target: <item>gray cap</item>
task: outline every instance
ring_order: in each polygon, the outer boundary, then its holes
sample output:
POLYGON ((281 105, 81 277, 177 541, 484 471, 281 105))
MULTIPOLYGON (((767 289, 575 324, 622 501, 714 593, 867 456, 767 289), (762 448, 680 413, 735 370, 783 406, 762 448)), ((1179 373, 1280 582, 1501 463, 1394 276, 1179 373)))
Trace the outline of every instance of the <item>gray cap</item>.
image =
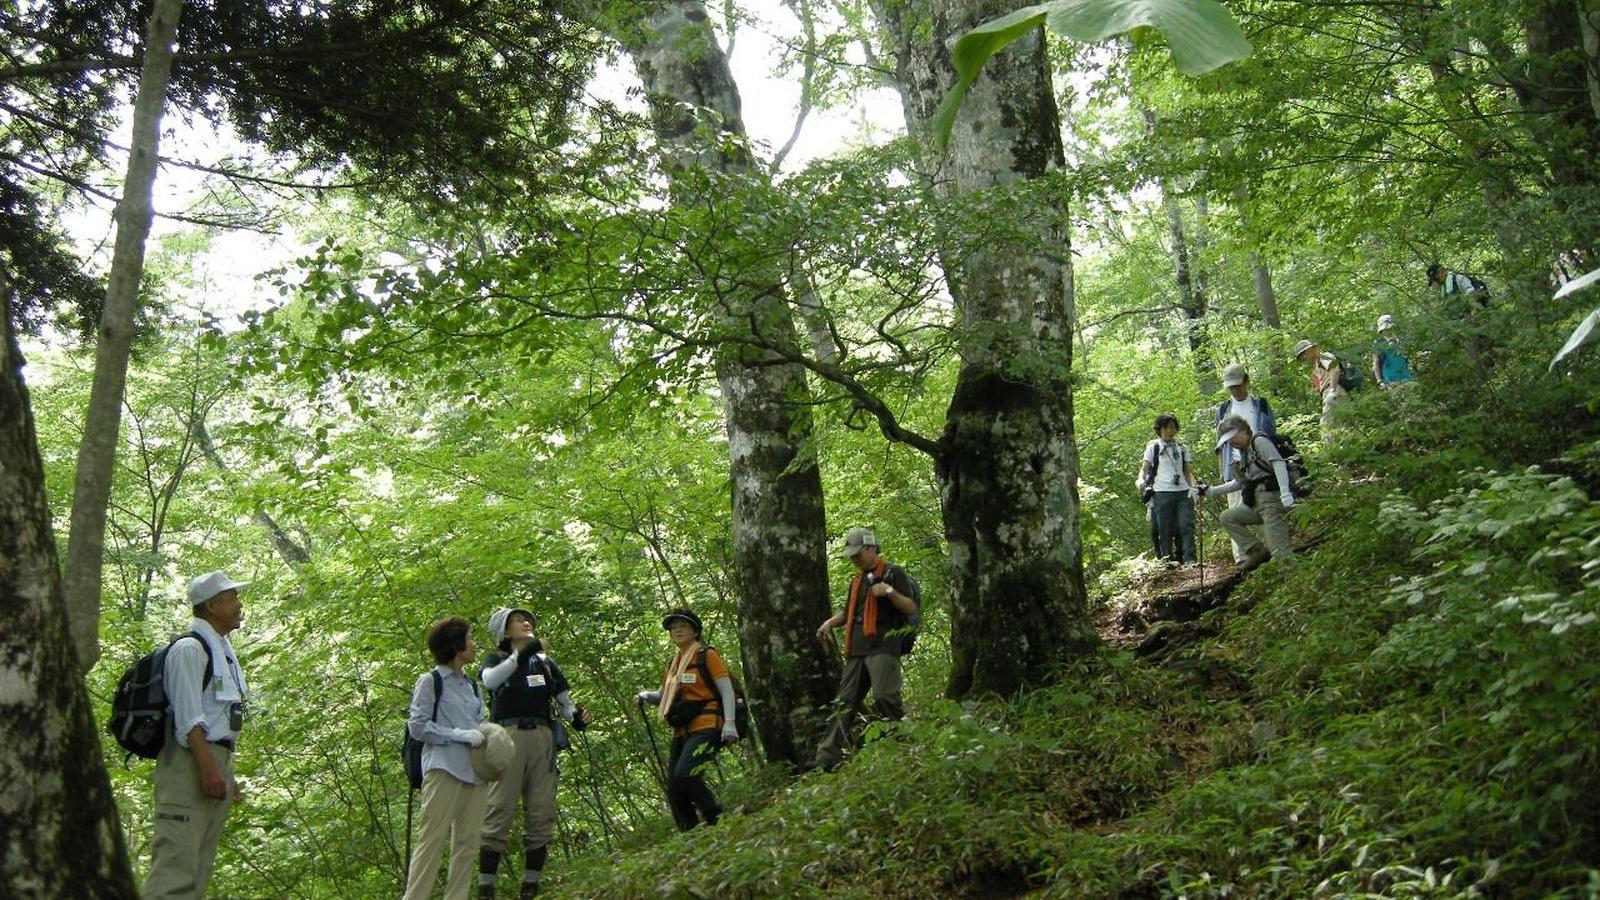
POLYGON ((1292 355, 1297 359, 1301 358, 1307 351, 1315 349, 1316 345, 1313 341, 1306 339, 1302 339, 1296 344, 1292 355))
POLYGON ((1228 366, 1223 370, 1222 377, 1222 383, 1224 387, 1232 387, 1245 383, 1249 377, 1244 366, 1240 364, 1233 364, 1228 366))
POLYGON ((510 615, 514 613, 521 613, 527 616, 531 622, 537 623, 537 617, 531 612, 522 608, 510 608, 502 607, 493 612, 489 618, 488 625, 492 639, 497 645, 505 639, 505 634, 510 615))
POLYGON ((879 546, 874 532, 870 529, 857 527, 850 530, 846 535, 844 546, 839 550, 840 555, 849 558, 853 558, 865 547, 871 546, 875 548, 879 546))
POLYGON ((470 759, 474 772, 485 781, 497 781, 511 766, 515 759, 516 751, 515 743, 509 732, 502 726, 492 722, 484 722, 477 725, 476 729, 485 735, 484 744, 470 749, 470 759))

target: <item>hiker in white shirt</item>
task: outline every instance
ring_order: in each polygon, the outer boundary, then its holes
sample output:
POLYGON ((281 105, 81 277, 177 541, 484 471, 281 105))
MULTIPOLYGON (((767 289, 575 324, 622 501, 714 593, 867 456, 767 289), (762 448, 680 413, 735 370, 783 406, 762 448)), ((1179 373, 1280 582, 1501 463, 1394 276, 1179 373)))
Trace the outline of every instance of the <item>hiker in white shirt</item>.
POLYGON ((158 754, 155 772, 155 822, 151 867, 141 895, 149 900, 203 897, 210 879, 221 834, 230 806, 239 794, 233 767, 234 748, 242 727, 247 690, 237 655, 227 637, 242 623, 242 604, 236 591, 249 583, 235 582, 220 570, 196 577, 188 586, 186 599, 195 617, 189 626, 192 633, 174 642, 165 657, 163 678, 170 701, 173 732, 158 754))
POLYGON ((1180 423, 1173 414, 1163 414, 1155 420, 1153 427, 1157 437, 1145 446, 1138 483, 1142 489, 1151 492, 1151 505, 1158 532, 1158 555, 1167 561, 1193 564, 1196 560, 1194 516, 1195 480, 1192 469, 1192 454, 1187 446, 1176 441, 1180 423))

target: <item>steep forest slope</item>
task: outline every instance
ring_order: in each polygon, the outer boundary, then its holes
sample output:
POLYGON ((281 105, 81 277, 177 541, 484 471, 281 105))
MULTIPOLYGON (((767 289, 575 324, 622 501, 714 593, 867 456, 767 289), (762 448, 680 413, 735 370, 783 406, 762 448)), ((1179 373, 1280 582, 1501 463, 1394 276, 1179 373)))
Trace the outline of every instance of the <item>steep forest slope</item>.
MULTIPOLYGON (((1433 431, 1441 447, 1398 432, 1407 419, 1427 435, 1430 416, 1379 408, 1367 400, 1326 472, 1340 476, 1299 512, 1302 532, 1320 539, 1291 573, 1268 566, 1242 579, 1168 645, 1144 655, 1111 641, 1044 690, 1004 703, 931 703, 897 726, 876 728, 864 750, 840 771, 773 785, 728 784, 746 812, 690 834, 645 836, 614 854, 573 864, 557 884, 561 896, 1258 896, 1593 896, 1600 887, 1600 656, 1595 653, 1595 618, 1600 606, 1600 443, 1580 443, 1538 465, 1498 471, 1464 465, 1500 442, 1433 431), (1397 436, 1417 439, 1404 454, 1391 445, 1397 436), (1454 477, 1438 478, 1445 459, 1454 477)), ((1132 621, 1151 611, 1137 578, 1106 594, 1107 620, 1132 621)), ((1549 432, 1535 454, 1572 435, 1549 432)))

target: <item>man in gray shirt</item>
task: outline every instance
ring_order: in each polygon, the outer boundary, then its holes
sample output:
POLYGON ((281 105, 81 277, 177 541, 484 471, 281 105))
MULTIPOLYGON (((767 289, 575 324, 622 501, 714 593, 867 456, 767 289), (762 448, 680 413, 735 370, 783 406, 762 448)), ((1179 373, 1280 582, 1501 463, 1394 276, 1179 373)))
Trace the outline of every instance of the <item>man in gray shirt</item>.
POLYGON ((200 898, 206 891, 229 806, 239 793, 233 770, 233 754, 242 726, 247 690, 238 658, 227 637, 242 623, 242 606, 237 591, 248 584, 234 581, 220 570, 194 578, 187 588, 187 601, 194 615, 189 634, 174 642, 166 655, 163 676, 170 703, 173 730, 159 752, 155 773, 155 824, 151 866, 142 894, 148 900, 163 898, 200 898))

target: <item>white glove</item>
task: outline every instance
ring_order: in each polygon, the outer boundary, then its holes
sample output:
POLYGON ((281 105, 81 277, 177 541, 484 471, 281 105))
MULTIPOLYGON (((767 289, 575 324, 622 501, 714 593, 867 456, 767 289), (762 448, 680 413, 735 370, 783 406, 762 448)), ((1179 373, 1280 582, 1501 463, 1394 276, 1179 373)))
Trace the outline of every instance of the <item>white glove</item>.
POLYGON ((636 705, 642 708, 647 705, 659 703, 660 699, 660 693, 655 691, 640 691, 635 698, 636 705))
POLYGON ((739 737, 735 724, 731 721, 726 721, 722 730, 722 742, 729 743, 737 741, 739 737))
POLYGON ((456 736, 459 741, 466 743, 470 746, 475 748, 483 745, 486 739, 484 734, 480 731, 476 729, 456 729, 456 736))
POLYGON ((1296 502, 1293 494, 1283 493, 1280 497, 1282 507, 1286 510, 1293 508, 1296 502))

